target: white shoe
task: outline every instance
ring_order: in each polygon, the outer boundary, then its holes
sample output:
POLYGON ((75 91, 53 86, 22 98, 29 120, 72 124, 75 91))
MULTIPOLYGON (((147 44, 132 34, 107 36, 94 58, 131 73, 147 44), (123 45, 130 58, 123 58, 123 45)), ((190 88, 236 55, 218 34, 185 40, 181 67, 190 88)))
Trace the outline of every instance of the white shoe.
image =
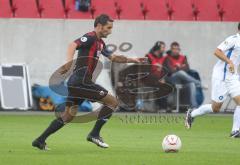
POLYGON ((185 119, 185 126, 188 130, 189 129, 193 126, 192 125, 194 118, 192 117, 191 116, 192 109, 188 109, 185 119))
POLYGON ((102 137, 98 136, 100 137, 95 137, 89 134, 87 138, 87 141, 91 142, 102 148, 109 148, 109 145, 103 141, 102 137))

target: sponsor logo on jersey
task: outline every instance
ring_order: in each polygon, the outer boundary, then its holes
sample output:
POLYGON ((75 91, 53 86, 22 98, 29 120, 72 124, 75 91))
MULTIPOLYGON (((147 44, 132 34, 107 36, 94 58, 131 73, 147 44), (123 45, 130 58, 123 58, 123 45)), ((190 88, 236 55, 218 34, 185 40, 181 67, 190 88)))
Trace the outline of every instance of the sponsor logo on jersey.
POLYGON ((104 95, 104 91, 100 91, 99 93, 102 97, 104 95))
POLYGON ((219 96, 219 100, 223 100, 223 96, 219 96))
POLYGON ((83 42, 86 42, 87 40, 87 38, 85 37, 81 37, 81 39, 79 39, 83 42))

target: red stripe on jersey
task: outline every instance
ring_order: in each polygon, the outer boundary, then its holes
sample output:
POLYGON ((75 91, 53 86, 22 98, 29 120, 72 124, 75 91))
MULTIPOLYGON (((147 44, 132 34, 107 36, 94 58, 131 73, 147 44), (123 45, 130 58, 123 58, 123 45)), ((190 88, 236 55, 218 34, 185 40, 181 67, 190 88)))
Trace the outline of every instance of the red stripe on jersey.
POLYGON ((94 42, 94 43, 90 49, 88 57, 88 72, 91 76, 92 75, 95 63, 96 58, 95 60, 94 55, 96 51, 97 47, 97 42, 94 42))
POLYGON ((87 33, 87 35, 92 36, 96 36, 96 32, 94 31, 87 33))

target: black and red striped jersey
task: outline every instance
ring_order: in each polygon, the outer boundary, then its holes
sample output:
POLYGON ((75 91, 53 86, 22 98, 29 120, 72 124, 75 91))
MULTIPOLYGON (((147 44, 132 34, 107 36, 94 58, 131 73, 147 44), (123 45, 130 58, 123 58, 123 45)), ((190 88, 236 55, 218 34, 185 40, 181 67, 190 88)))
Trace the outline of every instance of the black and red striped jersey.
POLYGON ((112 53, 112 52, 108 50, 103 40, 98 38, 95 31, 94 31, 87 33, 74 41, 77 45, 78 54, 74 69, 75 71, 77 70, 81 72, 80 76, 86 76, 85 72, 86 74, 87 72, 87 76, 92 77, 92 73, 93 73, 97 64, 99 57, 101 54, 105 56, 105 57, 109 57, 112 53), (82 74, 84 73, 85 75, 82 74))

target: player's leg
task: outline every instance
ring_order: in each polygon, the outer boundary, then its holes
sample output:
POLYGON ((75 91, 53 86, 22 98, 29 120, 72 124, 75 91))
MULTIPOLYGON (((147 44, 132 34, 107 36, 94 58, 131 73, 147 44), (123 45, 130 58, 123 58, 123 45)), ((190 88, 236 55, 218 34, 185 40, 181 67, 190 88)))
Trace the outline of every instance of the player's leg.
POLYGON ((235 111, 234 110, 233 120, 232 133, 231 131, 230 137, 239 138, 240 136, 240 96, 237 96, 233 98, 237 105, 235 111))
POLYGON ((69 102, 66 103, 65 110, 63 114, 57 118, 53 120, 44 132, 37 138, 32 142, 32 146, 35 147, 36 147, 42 150, 47 150, 46 142, 45 142, 48 137, 60 129, 66 124, 70 122, 75 116, 77 112, 78 108, 79 102, 83 102, 85 100, 81 99, 81 101, 79 98, 79 101, 69 102))
POLYGON ((231 131, 230 137, 239 138, 240 136, 240 129, 239 131, 240 127, 240 81, 239 83, 238 79, 234 79, 234 80, 229 81, 228 80, 227 85, 229 89, 229 92, 237 105, 235 111, 234 110, 233 120, 232 133, 231 131))
POLYGON ((97 121, 96 122, 93 128, 87 137, 87 140, 94 143, 99 146, 104 148, 108 148, 109 146, 108 144, 104 142, 100 135, 100 132, 102 128, 110 118, 112 115, 112 114, 116 109, 118 105, 118 101, 117 101, 116 97, 113 96, 109 94, 108 94, 103 98, 98 101, 104 104, 103 105, 98 115, 97 121))
POLYGON ((187 112, 187 114, 185 120, 185 127, 188 129, 190 129, 192 125, 194 118, 198 117, 199 116, 213 112, 217 113, 218 112, 219 112, 222 105, 227 96, 228 91, 224 82, 220 80, 212 79, 212 104, 207 104, 203 105, 196 109, 189 109, 187 112))
POLYGON ((190 129, 192 125, 194 118, 210 113, 215 112, 215 113, 219 112, 223 103, 224 102, 218 102, 212 101, 212 104, 207 104, 203 105, 198 108, 193 110, 191 109, 188 110, 187 113, 185 121, 185 127, 188 129, 190 129))
POLYGON ((220 102, 212 101, 212 103, 211 104, 207 104, 203 105, 198 108, 193 110, 191 113, 191 117, 194 118, 198 116, 202 116, 202 115, 214 112, 217 113, 219 112, 221 107, 223 103, 224 102, 220 102))

